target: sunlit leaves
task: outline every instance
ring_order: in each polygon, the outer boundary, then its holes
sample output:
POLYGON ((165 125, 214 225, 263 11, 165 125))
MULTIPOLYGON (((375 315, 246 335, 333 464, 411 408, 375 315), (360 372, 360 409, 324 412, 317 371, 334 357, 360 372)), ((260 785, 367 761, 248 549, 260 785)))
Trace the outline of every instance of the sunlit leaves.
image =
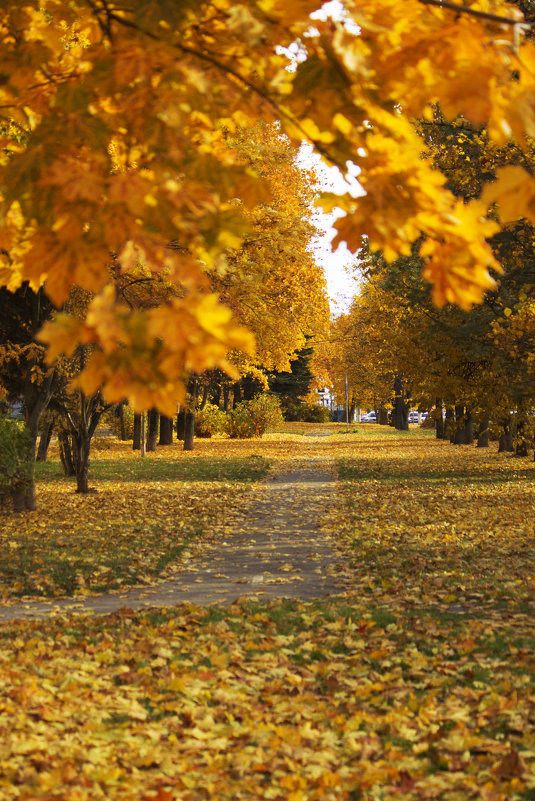
MULTIPOLYGON (((15 787, 22 798, 88 801, 103 793, 112 801, 217 797, 227 801, 285 797, 293 801, 392 798, 420 799, 529 798, 534 788, 533 685, 535 642, 533 635, 533 557, 528 526, 535 468, 506 456, 464 448, 452 458, 452 445, 427 437, 398 436, 375 429, 367 435, 306 438, 295 435, 254 444, 284 461, 305 455, 309 461, 341 456, 348 490, 323 521, 344 545, 343 570, 350 592, 317 603, 240 601, 229 608, 183 606, 134 614, 125 610, 106 618, 63 616, 59 620, 9 622, 2 628, 0 722, 7 731, 0 748, 0 798, 11 801, 15 787)), ((103 542, 105 553, 124 543, 119 533, 96 515, 115 498, 115 511, 140 546, 133 554, 135 566, 150 564, 150 548, 143 551, 142 536, 157 550, 159 541, 152 531, 135 532, 151 492, 126 479, 120 486, 127 495, 118 503, 110 465, 109 481, 103 480, 102 493, 83 500, 91 517, 75 514, 73 495, 52 531, 57 545, 77 540, 68 524, 86 548, 103 542)), ((193 489, 192 518, 207 504, 211 491, 218 491, 217 503, 235 503, 236 495, 216 482, 193 489)), ((152 483, 155 492, 187 511, 187 496, 169 480, 152 483)), ((160 506, 154 509, 165 549, 172 542, 172 515, 160 506)), ((221 443, 207 443, 203 458, 191 454, 191 468, 207 457, 212 466, 221 443)), ((158 468, 158 456, 145 463, 144 470, 158 468)), ((23 542, 22 532, 12 532, 13 546, 23 542)))
MULTIPOLYGON (((110 264, 126 273, 141 260, 155 276, 174 282, 180 297, 186 290, 194 308, 213 276, 224 273, 227 251, 240 248, 250 232, 250 210, 266 200, 265 182, 246 157, 228 144, 222 132, 237 125, 251 127, 260 119, 277 122, 296 143, 307 137, 325 160, 346 171, 348 164, 358 165, 365 198, 341 197, 339 205, 347 214, 338 222, 336 244, 343 241, 355 252, 365 239, 389 259, 408 254, 423 233, 429 239, 425 277, 435 284, 435 303, 454 302, 467 309, 492 285, 488 270, 497 268, 485 243, 492 228, 479 205, 461 213, 441 174, 425 159, 412 120, 430 116, 436 103, 450 119, 462 115, 476 125, 487 125, 490 138, 501 145, 513 137, 524 147, 533 131, 534 50, 514 26, 412 1, 400 5, 396 0, 342 4, 338 20, 310 19, 315 3, 284 4, 270 0, 205 3, 155 1, 116 5, 47 0, 4 4, 0 18, 0 104, 3 110, 2 200, 6 213, 17 204, 23 217, 0 278, 10 289, 27 279, 35 286, 42 281, 55 304, 62 305, 75 283, 97 294, 110 282, 110 264), (292 71, 279 51, 300 41, 299 65, 292 71), (171 241, 178 245, 173 258, 165 249, 171 241)), ((153 402, 166 404, 173 393, 180 398, 180 382, 163 368, 145 384, 156 387, 153 402)), ((123 341, 119 361, 155 358, 150 335, 144 354, 140 335, 135 352, 123 341)), ((520 22, 518 11, 504 3, 482 2, 476 7, 520 22)), ((204 361, 187 353, 188 337, 172 349, 181 364, 204 361)), ((225 367, 224 360, 207 342, 206 362, 225 367)), ((516 215, 516 203, 503 199, 504 214, 516 215)), ((110 380, 93 362, 94 380, 110 380)), ((237 347, 231 325, 225 347, 237 347)), ((131 392, 124 372, 123 392, 131 392)), ((258 318, 270 311, 258 308, 258 318)))

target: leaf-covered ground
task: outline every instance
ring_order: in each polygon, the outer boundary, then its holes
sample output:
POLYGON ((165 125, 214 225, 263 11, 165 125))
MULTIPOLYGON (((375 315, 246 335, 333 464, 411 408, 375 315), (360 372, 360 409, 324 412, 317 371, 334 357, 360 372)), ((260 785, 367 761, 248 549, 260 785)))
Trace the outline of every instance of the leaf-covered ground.
POLYGON ((49 462, 37 465, 38 510, 25 516, 9 514, 0 515, 0 596, 57 596, 107 591, 131 585, 148 584, 166 576, 197 542, 224 513, 242 501, 247 485, 267 474, 268 461, 255 455, 250 443, 241 443, 231 451, 226 449, 212 455, 201 445, 193 452, 183 452, 177 445, 160 448, 143 459, 126 444, 112 438, 101 440, 91 459, 90 484, 97 492, 84 496, 75 493, 74 479, 66 479, 54 448, 49 462))
MULTIPOLYGON (((276 462, 340 458, 346 485, 337 512, 323 523, 340 534, 350 590, 342 597, 310 603, 284 601, 204 608, 185 605, 162 612, 122 613, 100 619, 73 617, 43 622, 14 622, 0 627, 0 799, 188 801, 207 799, 273 799, 277 801, 426 799, 503 801, 535 798, 535 635, 533 631, 533 551, 530 533, 535 467, 531 461, 436 441, 418 431, 403 436, 371 426, 356 434, 319 438, 284 436, 238 446, 276 462)), ((224 442, 205 444, 214 458, 235 446, 224 442)))

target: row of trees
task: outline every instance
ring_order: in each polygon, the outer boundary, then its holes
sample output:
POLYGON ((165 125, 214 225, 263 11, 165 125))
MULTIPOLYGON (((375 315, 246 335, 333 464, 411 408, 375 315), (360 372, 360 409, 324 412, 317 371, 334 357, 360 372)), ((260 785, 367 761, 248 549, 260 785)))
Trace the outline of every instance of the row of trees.
MULTIPOLYGON (((137 412, 154 407, 169 417, 185 399, 189 379, 219 368, 236 378, 263 369, 282 369, 308 334, 317 332, 325 311, 324 283, 305 246, 311 230, 304 214, 311 196, 286 152, 307 139, 318 154, 345 175, 359 171, 365 197, 324 196, 321 204, 342 209, 333 246, 344 240, 354 253, 366 245, 375 260, 385 259, 410 273, 411 264, 431 283, 434 305, 454 303, 466 311, 497 285, 493 274, 501 271, 499 245, 519 219, 535 221, 535 187, 530 162, 535 91, 534 49, 518 7, 496 0, 466 0, 461 4, 431 0, 342 0, 334 19, 313 0, 290 5, 282 0, 205 0, 170 4, 167 0, 7 0, 0 9, 0 192, 1 196, 0 283, 7 293, 29 297, 31 342, 4 339, 4 375, 19 364, 31 437, 46 405, 69 385, 75 389, 82 477, 86 469, 91 432, 101 407, 127 399, 137 412), (460 116, 501 157, 490 166, 493 183, 481 193, 452 181, 448 148, 440 144, 438 122, 458 128, 460 116)), ((528 325, 528 313, 507 304, 497 326, 528 325)))
MULTIPOLYGON (((406 429, 409 405, 435 410, 437 436, 451 438, 455 443, 472 442, 476 435, 480 446, 488 445, 489 434, 500 438, 500 446, 524 455, 534 442, 535 380, 535 230, 532 223, 523 217, 501 225, 489 242, 500 270, 495 272, 496 288, 486 293, 481 304, 468 311, 452 306, 438 308, 432 304, 422 254, 426 246, 425 239, 407 255, 388 264, 380 253, 361 250, 361 267, 365 277, 361 295, 355 299, 348 313, 334 323, 335 372, 339 395, 343 378, 347 372, 354 403, 378 409, 380 419, 386 423, 386 409, 392 409, 392 422, 397 428, 406 429)), ((419 122, 421 141, 438 169, 446 176, 450 190, 467 204, 475 197, 493 198, 497 171, 506 165, 511 169, 535 170, 534 148, 521 149, 516 142, 498 146, 490 140, 485 126, 473 126, 464 117, 448 122, 436 107, 432 119, 419 122)))
MULTIPOLYGON (((248 236, 237 246, 228 251, 226 267, 210 276, 210 287, 232 312, 234 319, 254 337, 255 355, 237 346, 228 354, 227 370, 213 369, 198 373, 191 372, 182 398, 179 428, 187 448, 193 447, 194 409, 211 398, 226 408, 268 386, 268 377, 291 370, 291 363, 314 335, 323 334, 329 318, 324 276, 310 252, 310 241, 315 232, 309 220, 312 210, 314 175, 303 173, 295 164, 296 150, 275 126, 259 123, 246 130, 225 131, 226 146, 240 153, 263 178, 270 202, 260 201, 248 211, 248 236)), ((35 450, 40 429, 41 445, 37 458, 43 458, 54 425, 60 441, 61 456, 66 472, 76 476, 77 492, 88 492, 90 443, 103 414, 114 405, 104 399, 100 385, 88 393, 75 383, 95 354, 95 344, 79 342, 70 355, 59 356, 51 367, 47 362, 46 348, 39 340, 39 331, 44 323, 52 324, 59 314, 42 287, 36 291, 27 283, 15 291, 0 287, 0 384, 8 400, 21 399, 35 450)), ((115 294, 121 296, 134 316, 160 307, 183 291, 179 285, 150 272, 140 260, 127 274, 109 267, 115 294)), ((147 418, 147 443, 151 449, 159 435, 161 444, 172 442, 172 416, 160 414, 158 409, 151 406, 147 418)), ((95 299, 94 293, 74 286, 60 312, 81 320, 95 299)), ((141 415, 135 414, 135 446, 140 442, 141 415)), ((29 509, 35 506, 33 483, 23 504, 29 509)), ((18 493, 17 506, 22 504, 18 493)))

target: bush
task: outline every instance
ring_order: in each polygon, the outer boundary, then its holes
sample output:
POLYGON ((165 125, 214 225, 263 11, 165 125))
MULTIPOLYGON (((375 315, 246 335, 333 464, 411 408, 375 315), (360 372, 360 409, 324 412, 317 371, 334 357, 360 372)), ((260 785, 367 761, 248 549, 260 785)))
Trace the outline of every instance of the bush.
POLYGON ((32 438, 23 422, 0 416, 0 503, 4 503, 10 497, 22 492, 31 485, 32 479, 34 459, 32 438))
POLYGON ((226 424, 227 415, 216 405, 207 403, 202 410, 195 411, 195 435, 202 438, 224 433, 226 424))
POLYGON ((266 394, 262 394, 249 401, 244 401, 240 403, 227 415, 226 432, 231 438, 240 438, 261 437, 268 429, 278 427, 283 423, 283 419, 278 400, 273 396, 266 394))
POLYGON ((303 402, 299 402, 292 399, 285 407, 283 411, 284 419, 289 422, 301 422, 324 423, 330 421, 330 412, 328 408, 315 404, 303 402))

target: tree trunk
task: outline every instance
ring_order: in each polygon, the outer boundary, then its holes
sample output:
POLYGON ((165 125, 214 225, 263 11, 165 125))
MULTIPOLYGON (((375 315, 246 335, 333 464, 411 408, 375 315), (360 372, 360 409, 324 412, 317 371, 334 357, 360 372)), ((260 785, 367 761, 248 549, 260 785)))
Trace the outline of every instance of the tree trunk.
POLYGON ((194 433, 195 417, 194 413, 189 411, 185 413, 184 440, 184 450, 194 450, 194 433))
POLYGON ((125 402, 124 401, 118 404, 118 408, 120 427, 120 437, 121 441, 127 441, 128 437, 127 436, 125 420, 124 411, 125 402))
POLYGON ((229 387, 227 385, 223 385, 223 410, 226 414, 229 410, 229 395, 230 395, 229 391, 229 387))
POLYGON ((76 475, 75 460, 75 455, 73 454, 73 450, 71 438, 68 432, 64 429, 60 429, 58 436, 60 456, 65 475, 69 477, 76 475))
POLYGON ((525 436, 524 431, 524 423, 522 421, 518 423, 516 439, 516 446, 515 455, 519 457, 528 457, 528 442, 525 436))
POLYGON ((184 441, 185 435, 185 419, 186 413, 184 410, 180 410, 177 416, 176 428, 177 436, 177 441, 184 441))
POLYGON ((155 409, 150 409, 147 415, 147 429, 146 452, 152 452, 156 450, 158 436, 159 412, 155 409))
POLYGON ((158 445, 171 445, 173 442, 173 419, 164 415, 160 415, 160 435, 158 445))
POLYGON ((394 382, 394 397, 393 420, 394 427, 398 430, 403 431, 408 431, 409 429, 408 417, 409 411, 405 398, 402 379, 400 376, 396 376, 394 382))
POLYGON ((233 386, 233 409, 242 399, 242 393, 241 386, 239 382, 236 382, 233 386))
POLYGON ((499 447, 498 452, 510 452, 514 451, 513 434, 510 417, 503 422, 503 432, 500 436, 499 441, 499 447))
POLYGON ((455 405, 455 428, 452 440, 454 444, 464 444, 464 433, 465 413, 465 409, 464 405, 455 405))
POLYGON ((200 411, 204 409, 208 400, 209 392, 209 385, 207 385, 203 387, 203 392, 201 401, 200 406, 200 411))
POLYGON ((443 414, 443 403, 442 398, 436 398, 434 418, 435 420, 435 433, 436 439, 444 439, 445 428, 443 414))
POLYGON ((388 425, 389 421, 388 420, 388 413, 386 408, 382 406, 380 407, 379 407, 377 420, 380 425, 388 425))
POLYGON ((466 444, 470 445, 474 443, 474 438, 473 419, 470 411, 467 409, 464 416, 464 419, 462 435, 462 444, 466 444))
POLYGON ((490 433, 489 424, 489 419, 485 417, 480 423, 478 431, 477 448, 484 448, 489 447, 489 437, 490 433))
POLYGON ((135 412, 134 417, 133 444, 133 450, 141 450, 141 414, 135 412))
POLYGON ((76 469, 77 493, 86 494, 90 491, 88 486, 89 468, 90 444, 90 438, 82 431, 76 444, 76 469))
POLYGON ((54 421, 47 421, 44 425, 40 435, 39 444, 37 451, 36 461, 46 462, 49 447, 54 426, 54 421))

